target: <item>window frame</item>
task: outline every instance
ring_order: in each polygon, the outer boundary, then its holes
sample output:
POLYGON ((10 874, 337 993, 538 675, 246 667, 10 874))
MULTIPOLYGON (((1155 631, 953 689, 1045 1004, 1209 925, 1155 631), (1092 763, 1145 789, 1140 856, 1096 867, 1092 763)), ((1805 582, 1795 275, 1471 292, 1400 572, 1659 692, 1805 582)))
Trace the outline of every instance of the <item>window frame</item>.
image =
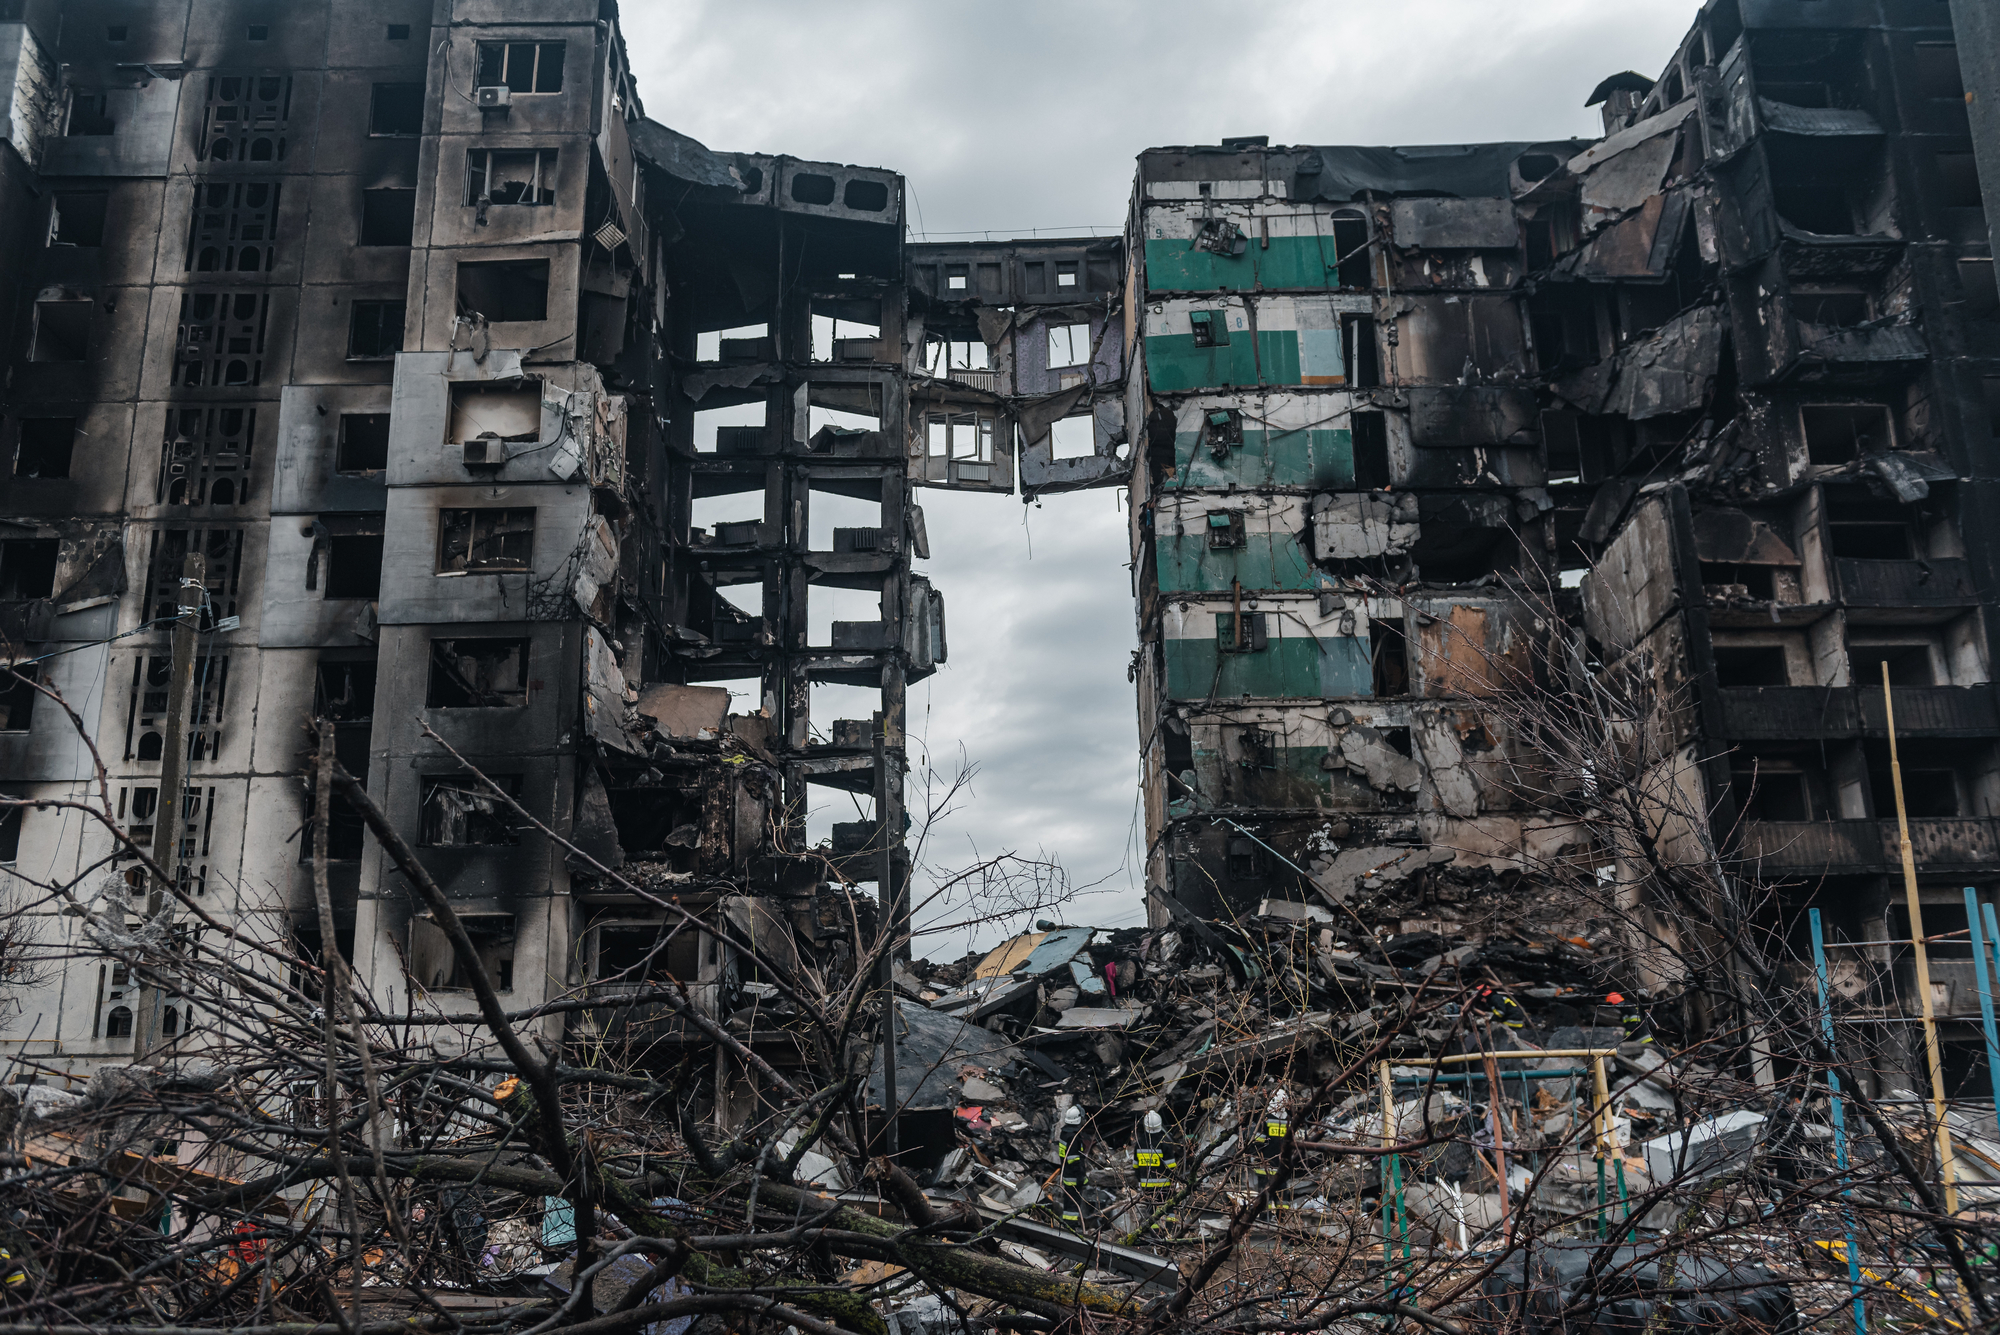
POLYGON ((358 300, 350 302, 350 319, 345 361, 390 361, 403 350, 403 337, 407 316, 407 302, 391 300, 358 300), (357 336, 360 330, 361 313, 365 310, 377 311, 377 330, 378 336, 384 326, 379 314, 393 308, 400 314, 394 324, 395 334, 394 347, 381 351, 365 352, 357 351, 357 336))
MULTIPOLYGON (((530 507, 488 506, 440 507, 436 576, 447 577, 532 573, 534 557, 535 509, 530 507), (526 536, 526 551, 517 564, 487 564, 471 569, 472 557, 483 541, 487 543, 523 532, 526 536), (446 566, 451 554, 453 515, 472 515, 466 535, 466 552, 461 565, 454 569, 446 566), (496 525, 511 523, 524 526, 507 532, 490 531, 481 539, 481 516, 495 516, 489 522, 496 525)), ((484 558, 490 562, 496 558, 484 558)))
POLYGON ((566 40, 549 41, 493 39, 475 42, 474 87, 506 86, 514 97, 557 95, 562 94, 567 63, 566 40), (525 89, 515 89, 509 75, 515 48, 530 47, 534 54, 525 89), (545 52, 551 47, 561 53, 555 63, 553 88, 537 87, 543 81, 545 52), (496 82, 483 82, 489 50, 499 48, 499 62, 496 82))
POLYGON ((559 149, 552 147, 509 148, 505 147, 476 146, 466 150, 465 206, 470 207, 550 207, 558 203, 554 185, 559 169, 559 149), (496 199, 489 193, 494 176, 493 161, 495 155, 534 155, 535 165, 528 194, 534 197, 517 199, 496 199), (475 175, 483 187, 475 190, 475 175), (475 161, 484 158, 476 168, 475 161))

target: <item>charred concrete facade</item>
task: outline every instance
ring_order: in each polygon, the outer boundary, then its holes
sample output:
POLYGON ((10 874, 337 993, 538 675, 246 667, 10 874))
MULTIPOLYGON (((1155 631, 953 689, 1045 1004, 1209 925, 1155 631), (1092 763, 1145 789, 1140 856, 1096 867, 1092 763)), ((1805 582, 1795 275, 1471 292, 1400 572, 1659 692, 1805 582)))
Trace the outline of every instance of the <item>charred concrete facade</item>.
MULTIPOLYGON (((310 858, 309 719, 333 720, 338 752, 448 890, 500 992, 524 1006, 601 976, 612 991, 672 970, 715 1008, 732 1007, 759 967, 682 939, 661 950, 664 895, 729 918, 796 968, 794 940, 844 939, 815 893, 836 870, 895 886, 898 876, 902 689, 944 658, 942 600, 909 566, 924 539, 909 447, 901 180, 894 173, 750 154, 721 157, 644 118, 612 4, 355 1, 298 6, 15 5, 0 21, 12 117, 0 185, 10 329, 0 533, 0 619, 11 664, 73 705, 107 768, 113 814, 145 844, 160 785, 170 626, 183 602, 202 606, 180 879, 196 907, 179 929, 321 948, 310 858), (887 817, 840 828, 835 849, 803 847, 808 783, 878 798, 887 817), (810 690, 827 682, 865 689, 859 720, 811 726, 810 690), (866 608, 809 634, 807 605, 831 589, 854 591, 866 608), (179 588, 188 551, 207 557, 205 588, 179 588), (703 519, 718 497, 743 517, 703 519), (621 868, 652 900, 608 879, 621 868)), ((461 1008, 463 968, 355 812, 336 809, 327 870, 340 946, 385 1008, 461 1008)), ((131 1053, 139 993, 56 900, 39 920, 42 945, 72 957, 22 1003, 9 1043, 63 1063, 131 1053)), ((10 812, 0 843, 11 872, 38 884, 72 879, 136 922, 143 881, 102 830, 52 809, 10 812)), ((15 679, 0 710, 0 771, 11 797, 66 799, 94 790, 93 755, 53 701, 15 679)), ((170 996, 161 1034, 197 1044, 203 1018, 170 996)))
MULTIPOLYGON (((1803 950, 1803 909, 1818 904, 1849 946, 1834 950, 1856 1004, 1909 1006, 1902 894, 1879 672, 1895 682, 1915 856, 1933 933, 1964 927, 1961 887, 1989 888, 2000 847, 1993 688, 1992 444, 2000 428, 1991 242, 1951 19, 1940 4, 1800 5, 1711 3, 1659 79, 1620 74, 1599 85, 1603 140, 1399 149, 1271 148, 1256 140, 1142 154, 1128 237, 1145 444, 1131 476, 1142 649, 1138 673, 1155 916, 1259 912, 1265 898, 1360 903, 1414 877, 1534 894, 1508 874, 1573 861, 1645 903, 1644 876, 1554 803, 1534 801, 1535 746, 1482 704, 1553 635, 1573 636, 1578 671, 1653 674, 1678 758, 1661 775, 1712 816, 1676 856, 1717 849, 1773 894, 1769 926, 1803 950)), ((1933 976, 1949 980, 1954 1083, 1979 1061, 1969 955, 1933 976)), ((1431 929, 1453 930, 1449 892, 1426 897, 1431 929)))
MULTIPOLYGON (((836 883, 872 883, 892 911, 904 886, 903 691, 946 660, 943 596, 911 564, 931 552, 916 487, 1011 495, 1118 486, 1130 495, 1148 886, 1156 921, 1359 906, 1407 883, 1528 894, 1528 870, 1566 862, 1624 884, 1633 876, 1564 804, 1534 794, 1535 749, 1496 699, 1567 636, 1579 671, 1650 674, 1674 700, 1672 778, 1712 814, 1699 835, 1775 886, 1774 931, 1815 902, 1853 943, 1900 936, 1877 677, 1885 661, 1898 688, 1919 873, 1949 931, 1957 889, 2000 868, 2000 716, 1990 687, 2000 340, 1987 218, 1999 168, 1967 113, 1991 60, 1960 61, 1949 7, 1934 0, 1714 0, 1659 78, 1618 74, 1597 87, 1602 139, 1415 147, 1273 146, 1257 138, 1143 152, 1123 237, 911 245, 894 172, 707 148, 645 117, 608 1, 336 0, 276 12, 245 0, 188 20, 151 5, 0 6, 10 145, 0 153, 0 294, 12 321, 0 517, 0 622, 11 659, 77 708, 108 767, 115 816, 142 831, 158 799, 167 636, 186 551, 209 561, 181 876, 207 913, 251 939, 314 938, 303 719, 334 719, 340 752, 479 931, 493 979, 522 1006, 587 983, 613 993, 671 974, 730 1016, 805 957, 838 968, 852 924, 836 883), (810 847, 805 816, 815 787, 854 794, 866 814, 810 847), (672 933, 666 897, 729 922, 743 951, 672 933), (499 779, 529 820, 473 778, 499 779)), ((457 965, 371 836, 341 811, 328 869, 341 941, 384 1006, 459 1008, 457 965)), ((130 1052, 132 991, 54 912, 45 935, 78 953, 3 1039, 65 1060, 130 1052)), ((0 698, 0 777, 11 796, 74 798, 94 782, 93 759, 59 710, 18 684, 0 698)), ((124 866, 104 834, 55 810, 26 810, 0 829, 0 855, 39 882, 124 866)), ((1897 1006, 1894 949, 1852 946, 1854 994, 1897 1006)), ((1451 896, 1429 893, 1419 919, 1449 936, 1451 896)))

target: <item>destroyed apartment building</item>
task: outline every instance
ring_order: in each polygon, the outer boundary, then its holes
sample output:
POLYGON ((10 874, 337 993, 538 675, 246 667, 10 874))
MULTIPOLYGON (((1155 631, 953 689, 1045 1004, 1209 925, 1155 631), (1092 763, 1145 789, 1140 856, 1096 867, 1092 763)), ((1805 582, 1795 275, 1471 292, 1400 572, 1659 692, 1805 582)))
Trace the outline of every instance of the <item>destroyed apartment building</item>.
MULTIPOLYGON (((1653 866, 1590 821, 1591 774, 1553 772, 1549 737, 1581 683, 1649 683, 1659 783, 1684 797, 1666 861, 1726 860, 1762 887, 1759 928, 1807 960, 1806 911, 1825 915, 1835 986, 1854 1014, 1898 1021, 1916 1005, 1880 679, 1887 665, 1926 931, 1964 932, 1963 887, 2000 894, 2000 719, 1991 684, 2000 326, 1985 205, 2000 165, 1974 131, 1949 13, 1937 0, 1710 0, 1658 79, 1618 73, 1590 92, 1602 138, 1417 147, 1273 146, 1259 136, 1141 152, 1123 236, 954 244, 912 242, 896 172, 707 147, 646 117, 611 3, 363 0, 167 7, 28 0, 0 11, 12 111, 0 203, 11 327, 0 504, 0 630, 15 675, 0 694, 0 792, 33 804, 89 797, 101 760, 116 822, 168 856, 191 905, 179 928, 344 955, 383 1008, 462 1015, 469 968, 355 808, 338 805, 325 867, 336 941, 320 930, 309 838, 314 718, 450 900, 510 1007, 678 987, 780 1064, 796 1041, 762 1012, 777 976, 853 969, 860 935, 907 912, 904 691, 948 661, 944 597, 914 565, 954 539, 925 529, 919 486, 1015 496, 1118 487, 1129 493, 1149 927, 1116 934, 1052 924, 982 963, 899 965, 902 1025, 946 1037, 898 1085, 944 1128, 976 1101, 957 1060, 1050 1030, 1078 1051, 1019 1058, 1081 1104, 1189 1111, 1222 1011, 1254 991, 1272 1028, 1237 1057, 1368 1031, 1375 986, 1497 985, 1535 1032, 1603 1032, 1607 989, 1644 997, 1663 1033, 1694 1041, 1725 1021, 1628 926, 1662 922, 1653 866), (174 628, 198 616, 191 703, 174 736, 174 628), (852 794, 865 816, 808 841, 814 788, 852 794), (725 925, 730 940, 681 931, 663 901, 725 925)), ((150 911, 131 851, 67 807, 7 808, 0 857, 23 883, 79 882, 36 912, 61 966, 21 994, 0 1049, 53 1077, 205 1042, 191 1001, 145 990, 84 931, 92 913, 150 911)), ((623 1034, 662 1068, 714 1050, 718 1119, 748 1117, 753 1080, 699 1032, 645 1004, 538 1020, 546 1036, 623 1034)), ((1972 953, 1963 936, 1936 946, 1931 974, 1954 1091, 1985 1088, 1972 953)), ((1881 1049, 1866 1076, 1883 1091, 1920 1083, 1917 1037, 1881 1049)), ((1050 1130, 1039 1094, 1002 1126, 1050 1130)), ((1736 1077, 1768 1080, 1753 1045, 1736 1077)))

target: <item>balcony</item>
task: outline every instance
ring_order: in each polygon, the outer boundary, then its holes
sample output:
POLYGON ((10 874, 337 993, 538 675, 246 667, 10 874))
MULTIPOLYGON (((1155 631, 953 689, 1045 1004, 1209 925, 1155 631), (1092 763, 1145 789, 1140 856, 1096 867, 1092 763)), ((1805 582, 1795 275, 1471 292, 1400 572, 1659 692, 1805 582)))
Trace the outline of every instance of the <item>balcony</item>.
MULTIPOLYGON (((1719 690, 1721 738, 1749 741, 1884 737, 1887 733, 1880 687, 1864 685, 1849 687, 1736 687, 1719 690)), ((2000 710, 1996 710, 1991 686, 1895 687, 1894 696, 1898 737, 1951 737, 2000 733, 2000 710)))
POLYGON ((1841 558, 1836 563, 1842 597, 1849 606, 1889 608, 1937 607, 1975 604, 1977 596, 1968 561, 1956 558, 1920 560, 1874 560, 1841 558))
MULTIPOLYGON (((1739 854, 1763 876, 1892 871, 1901 867, 1896 822, 1892 819, 1802 822, 1747 822, 1743 827, 1739 854)), ((1919 869, 1966 869, 2000 866, 2000 821, 1981 818, 1940 818, 1909 821, 1913 855, 1919 869)))

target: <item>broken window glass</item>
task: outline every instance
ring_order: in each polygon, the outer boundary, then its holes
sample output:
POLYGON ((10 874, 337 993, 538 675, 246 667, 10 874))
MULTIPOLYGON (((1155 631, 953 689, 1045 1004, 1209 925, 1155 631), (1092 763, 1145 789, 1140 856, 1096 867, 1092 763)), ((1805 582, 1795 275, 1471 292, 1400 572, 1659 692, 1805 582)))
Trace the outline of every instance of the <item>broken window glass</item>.
POLYGON ((495 205, 553 205, 556 201, 555 189, 557 154, 556 149, 496 150, 477 148, 467 152, 466 205, 489 203, 495 205))
POLYGON ((928 458, 944 458, 972 462, 991 462, 993 448, 993 418, 987 415, 971 413, 934 413, 926 414, 926 446, 928 458))
POLYGON ((1218 649, 1222 652, 1260 652, 1268 647, 1268 614, 1261 612, 1248 612, 1244 613, 1224 612, 1216 615, 1216 636, 1218 649))
POLYGON ((1211 347, 1227 345, 1230 339, 1226 321, 1226 311, 1197 310, 1190 312, 1189 316, 1194 347, 1211 347))
POLYGON ((1091 331, 1088 323, 1050 325, 1047 331, 1048 347, 1048 367, 1053 368, 1085 365, 1090 359, 1091 343, 1091 331))
POLYGON ((1217 550, 1246 547, 1247 541, 1244 514, 1239 510, 1218 510, 1206 512, 1206 529, 1209 548, 1217 550))
POLYGON ((562 91, 566 49, 564 42, 506 42, 482 41, 477 44, 477 87, 505 86, 515 94, 553 93, 562 91))
MULTIPOLYGON (((485 780, 467 775, 425 776, 421 802, 422 843, 428 846, 516 846, 520 841, 512 811, 485 780)), ((489 780, 512 797, 520 796, 521 775, 491 775, 489 780)))
POLYGON ((441 538, 437 574, 524 572, 531 567, 535 511, 531 508, 496 508, 445 509, 440 512, 441 538))
POLYGON ((529 640, 520 638, 454 638, 433 640, 426 705, 435 708, 519 707, 527 703, 529 640))

